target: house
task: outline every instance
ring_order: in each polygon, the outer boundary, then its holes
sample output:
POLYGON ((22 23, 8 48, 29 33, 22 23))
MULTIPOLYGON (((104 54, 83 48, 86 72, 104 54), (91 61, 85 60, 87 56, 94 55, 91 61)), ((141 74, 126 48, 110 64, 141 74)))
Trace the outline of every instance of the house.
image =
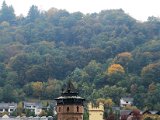
POLYGON ((4 102, 0 103, 0 113, 7 112, 10 114, 14 111, 15 111, 17 107, 17 103, 2 103, 4 102))
POLYGON ((39 115, 42 111, 42 104, 38 102, 23 102, 24 109, 27 109, 35 113, 35 115, 39 115))
POLYGON ((128 106, 132 106, 133 104, 133 98, 129 97, 123 97, 125 98, 121 98, 120 101, 120 107, 123 107, 121 108, 128 106))

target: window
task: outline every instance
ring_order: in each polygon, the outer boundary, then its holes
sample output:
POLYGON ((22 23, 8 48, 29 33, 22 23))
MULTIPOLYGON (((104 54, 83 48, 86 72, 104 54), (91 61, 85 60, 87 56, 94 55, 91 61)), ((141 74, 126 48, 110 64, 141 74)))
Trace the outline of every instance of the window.
POLYGON ((59 112, 61 112, 61 107, 59 107, 59 112))
POLYGON ((10 109, 11 112, 15 110, 11 109, 10 109))
POLYGON ((77 112, 79 112, 79 107, 77 105, 77 112))
POLYGON ((67 107, 67 112, 69 112, 69 107, 67 107))

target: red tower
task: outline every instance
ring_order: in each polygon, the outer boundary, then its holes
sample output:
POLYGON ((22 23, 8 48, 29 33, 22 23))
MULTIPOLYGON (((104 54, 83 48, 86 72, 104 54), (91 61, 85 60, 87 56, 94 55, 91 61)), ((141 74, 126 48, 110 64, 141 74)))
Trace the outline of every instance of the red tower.
POLYGON ((83 120, 83 114, 84 112, 83 103, 85 99, 81 98, 83 97, 78 96, 78 92, 73 85, 71 81, 69 81, 66 88, 63 90, 62 91, 61 96, 55 99, 57 102, 57 117, 58 119, 56 120, 83 120))

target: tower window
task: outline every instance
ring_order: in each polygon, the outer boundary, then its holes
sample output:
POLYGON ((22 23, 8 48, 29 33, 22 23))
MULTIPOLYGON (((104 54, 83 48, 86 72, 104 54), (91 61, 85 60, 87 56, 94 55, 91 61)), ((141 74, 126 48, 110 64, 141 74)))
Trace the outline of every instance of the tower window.
POLYGON ((59 107, 59 112, 61 112, 61 107, 59 107))
POLYGON ((69 107, 67 107, 67 112, 69 112, 69 107))
POLYGON ((79 112, 79 107, 77 105, 77 112, 79 112))

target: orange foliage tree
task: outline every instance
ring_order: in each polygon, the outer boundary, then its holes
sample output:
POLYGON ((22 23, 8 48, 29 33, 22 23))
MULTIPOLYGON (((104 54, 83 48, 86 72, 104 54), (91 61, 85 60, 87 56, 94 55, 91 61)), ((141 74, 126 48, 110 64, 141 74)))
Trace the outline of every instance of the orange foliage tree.
POLYGON ((125 72, 124 68, 119 64, 113 64, 108 68, 107 72, 109 76, 110 75, 117 74, 117 73, 120 74, 124 74, 125 72))

